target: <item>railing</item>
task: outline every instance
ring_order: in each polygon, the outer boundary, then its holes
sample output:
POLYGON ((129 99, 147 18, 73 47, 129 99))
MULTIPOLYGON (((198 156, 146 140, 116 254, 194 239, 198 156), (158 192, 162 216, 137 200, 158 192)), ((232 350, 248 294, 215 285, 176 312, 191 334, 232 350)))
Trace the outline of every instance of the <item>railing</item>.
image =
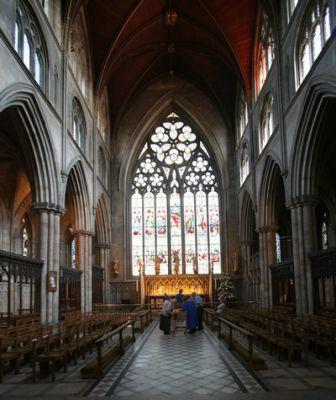
POLYGON ((123 331, 131 327, 132 332, 131 337, 131 341, 134 342, 135 340, 135 332, 134 325, 135 321, 128 321, 116 329, 111 332, 106 334, 99 339, 95 341, 95 345, 97 350, 97 360, 98 374, 103 377, 103 356, 102 352, 103 346, 111 342, 114 337, 118 335, 119 347, 118 352, 121 356, 124 352, 123 331))
POLYGON ((7 315, 8 319, 22 314, 24 309, 27 313, 30 309, 32 313, 40 313, 40 297, 41 277, 43 261, 20 255, 0 250, 0 282, 2 282, 3 298, 4 302, 0 303, 0 313, 3 315, 7 315))
POLYGON ((134 304, 130 305, 126 304, 100 304, 98 305, 93 305, 93 311, 102 312, 107 312, 112 314, 116 313, 121 314, 119 313, 124 313, 130 320, 134 320, 134 322, 139 321, 139 328, 142 332, 147 325, 148 325, 152 318, 152 315, 150 307, 148 304, 134 304))
POLYGON ((142 304, 137 303, 133 304, 95 304, 93 305, 93 309, 94 311, 105 312, 111 312, 130 311, 145 310, 150 308, 150 304, 142 304))
POLYGON ((218 334, 218 338, 221 338, 221 324, 225 324, 229 329, 229 334, 228 341, 229 349, 231 350, 233 346, 233 330, 237 331, 241 334, 245 336, 246 336, 248 343, 248 357, 247 361, 251 366, 253 359, 253 348, 254 334, 253 334, 242 328, 223 318, 224 317, 219 317, 218 320, 218 326, 219 330, 218 334))

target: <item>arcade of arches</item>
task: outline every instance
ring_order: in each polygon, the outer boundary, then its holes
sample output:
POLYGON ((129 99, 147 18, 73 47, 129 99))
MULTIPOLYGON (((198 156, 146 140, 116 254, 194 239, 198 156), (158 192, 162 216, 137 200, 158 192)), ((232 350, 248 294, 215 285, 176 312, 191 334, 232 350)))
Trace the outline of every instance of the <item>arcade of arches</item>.
POLYGON ((0 0, 0 327, 33 317, 43 325, 57 324, 72 315, 86 315, 118 305, 126 308, 133 304, 161 307, 164 292, 174 296, 181 287, 187 295, 196 290, 209 305, 217 301, 217 291, 223 274, 228 274, 234 286, 232 302, 243 313, 246 307, 264 313, 279 312, 305 319, 323 315, 334 320, 336 313, 336 137, 336 3, 332 0, 244 0, 240 1, 174 0, 0 0))

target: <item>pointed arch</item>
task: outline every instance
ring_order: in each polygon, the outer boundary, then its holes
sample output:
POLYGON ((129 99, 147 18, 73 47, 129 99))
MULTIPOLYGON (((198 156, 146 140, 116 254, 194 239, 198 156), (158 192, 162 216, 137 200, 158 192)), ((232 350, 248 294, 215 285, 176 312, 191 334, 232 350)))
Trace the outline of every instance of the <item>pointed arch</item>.
POLYGON ((69 64, 78 85, 90 108, 92 109, 93 101, 93 73, 91 49, 89 38, 84 6, 76 7, 77 11, 71 14, 71 22, 68 33, 69 35, 67 39, 69 59, 69 64))
POLYGON ((297 134, 290 158, 291 172, 292 170, 290 185, 292 200, 304 196, 315 196, 317 192, 315 176, 318 151, 322 138, 320 132, 320 128, 328 105, 336 100, 336 81, 334 77, 328 76, 319 76, 312 80, 308 89, 296 129, 297 134))
POLYGON ((68 205, 73 213, 73 226, 75 230, 91 232, 90 203, 88 188, 84 170, 83 166, 81 161, 77 161, 71 168, 68 177, 66 185, 65 196, 65 204, 68 205))
POLYGON ((267 78, 275 57, 275 47, 276 29, 271 9, 265 5, 259 7, 257 22, 257 28, 255 34, 253 73, 254 79, 254 90, 255 98, 257 98, 267 78))
POLYGON ((110 245, 111 241, 110 225, 109 222, 110 220, 108 206, 108 202, 104 193, 102 193, 98 201, 96 209, 95 224, 96 232, 95 232, 98 245, 110 245))
POLYGON ((241 219, 240 236, 242 242, 251 241, 254 235, 253 231, 256 227, 255 214, 254 206, 249 192, 246 189, 244 192, 241 210, 241 219))
MULTIPOLYGON (((137 125, 129 141, 131 144, 127 152, 123 153, 123 157, 120 162, 119 179, 119 188, 127 192, 129 183, 133 172, 132 169, 136 163, 138 155, 139 148, 142 148, 148 134, 163 119, 173 111, 177 113, 182 118, 186 120, 192 121, 200 136, 214 156, 213 160, 218 173, 218 180, 221 188, 225 188, 229 186, 229 170, 226 161, 229 157, 229 153, 223 154, 221 151, 221 147, 212 131, 211 127, 207 122, 203 115, 186 99, 179 95, 172 95, 172 93, 168 93, 152 106, 147 111, 137 125)), ((230 150, 226 148, 224 152, 230 150)))
POLYGON ((212 267, 215 274, 221 273, 221 257, 219 190, 217 171, 213 164, 210 150, 206 146, 192 121, 183 119, 175 109, 162 119, 155 128, 148 132, 144 145, 133 168, 132 185, 129 185, 128 192, 132 197, 130 201, 132 228, 132 275, 138 275, 140 265, 144 266, 146 274, 155 274, 188 273, 208 273, 212 267))
POLYGON ((259 200, 259 226, 276 226, 277 222, 277 205, 281 189, 284 193, 284 183, 283 179, 281 175, 281 170, 279 165, 274 159, 269 156, 265 163, 264 170, 261 182, 259 200))
POLYGON ((12 112, 15 118, 12 118, 21 134, 19 135, 20 145, 23 151, 24 163, 28 166, 30 185, 31 183, 33 202, 46 204, 50 206, 54 206, 59 204, 59 183, 57 179, 57 170, 55 158, 55 151, 52 144, 49 129, 41 112, 42 107, 39 104, 35 95, 35 89, 25 84, 20 83, 12 85, 3 91, 0 97, 0 114, 6 111, 12 112))

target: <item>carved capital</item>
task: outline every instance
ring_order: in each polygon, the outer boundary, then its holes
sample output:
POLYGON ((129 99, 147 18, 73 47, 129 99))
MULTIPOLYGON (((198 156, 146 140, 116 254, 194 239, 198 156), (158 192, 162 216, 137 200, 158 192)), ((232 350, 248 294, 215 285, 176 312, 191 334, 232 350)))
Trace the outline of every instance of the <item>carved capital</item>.
POLYGON ((64 214, 65 210, 64 208, 58 205, 52 203, 46 202, 33 202, 31 205, 32 212, 33 211, 39 213, 39 212, 43 212, 59 214, 64 214))
POLYGON ((101 249, 109 249, 110 247, 110 245, 106 244, 98 244, 94 247, 101 249))
POLYGON ((300 207, 306 206, 310 206, 315 207, 317 204, 319 200, 317 196, 311 195, 303 195, 301 196, 297 196, 291 199, 286 205, 287 208, 290 209, 294 209, 300 207))
POLYGON ((267 226, 263 226, 258 228, 259 233, 264 233, 275 232, 279 229, 278 225, 269 225, 267 226))
POLYGON ((73 233, 73 235, 78 236, 91 236, 91 237, 95 236, 95 233, 90 231, 83 230, 77 229, 79 230, 75 230, 71 233, 73 233))

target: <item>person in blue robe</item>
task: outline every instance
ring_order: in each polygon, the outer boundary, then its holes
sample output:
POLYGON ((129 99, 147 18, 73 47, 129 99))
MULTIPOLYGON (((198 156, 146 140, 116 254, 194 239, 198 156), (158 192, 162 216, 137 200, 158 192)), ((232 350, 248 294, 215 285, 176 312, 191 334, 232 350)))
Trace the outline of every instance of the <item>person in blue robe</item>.
POLYGON ((179 293, 177 294, 175 298, 177 303, 180 304, 184 302, 184 300, 183 289, 179 289, 179 293))
POLYGON ((195 301, 197 313, 197 321, 198 319, 197 328, 198 330, 202 330, 203 328, 203 302, 201 296, 195 293, 192 294, 195 296, 195 301))
POLYGON ((197 317, 197 312, 194 295, 193 297, 192 295, 185 303, 181 304, 182 309, 186 312, 186 326, 189 334, 190 333, 195 333, 196 331, 197 326, 198 322, 197 317))

